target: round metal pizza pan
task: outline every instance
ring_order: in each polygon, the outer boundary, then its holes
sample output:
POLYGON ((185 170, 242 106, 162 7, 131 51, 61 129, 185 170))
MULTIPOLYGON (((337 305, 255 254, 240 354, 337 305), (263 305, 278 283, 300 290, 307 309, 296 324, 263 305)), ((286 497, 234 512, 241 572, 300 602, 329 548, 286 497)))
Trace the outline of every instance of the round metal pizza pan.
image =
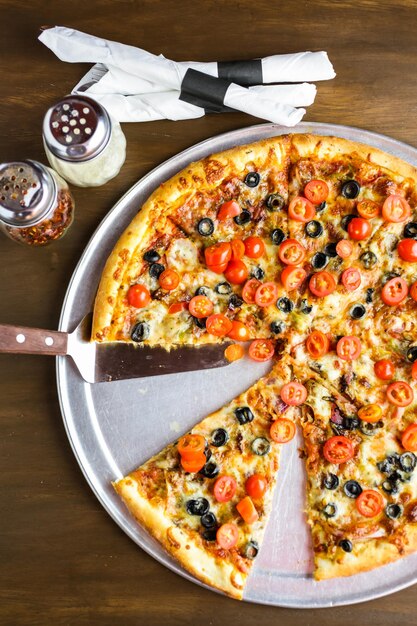
MULTIPOLYGON (((90 385, 83 380, 69 358, 57 357, 57 383, 63 419, 70 443, 79 464, 91 488, 105 509, 129 537, 163 565, 197 584, 202 584, 182 569, 131 517, 113 490, 110 482, 132 470, 209 413, 218 408, 249 386, 266 371, 265 366, 247 362, 237 362, 225 368, 150 378, 90 385)), ((298 456, 299 441, 294 440, 284 447, 273 511, 266 533, 263 548, 258 555, 244 594, 245 601, 279 606, 301 608, 318 608, 362 602, 394 592, 417 582, 417 554, 372 571, 347 578, 320 582, 313 581, 310 540, 304 517, 304 473, 302 463, 298 456)), ((290 129, 271 124, 262 124, 223 134, 206 140, 184 151, 158 166, 134 185, 117 203, 100 224, 80 259, 68 287, 62 310, 59 329, 70 332, 91 308, 101 271, 109 253, 121 233, 153 190, 189 163, 221 150, 289 132, 302 132, 343 137, 379 148, 417 166, 417 150, 391 138, 352 127, 307 122, 290 129)))

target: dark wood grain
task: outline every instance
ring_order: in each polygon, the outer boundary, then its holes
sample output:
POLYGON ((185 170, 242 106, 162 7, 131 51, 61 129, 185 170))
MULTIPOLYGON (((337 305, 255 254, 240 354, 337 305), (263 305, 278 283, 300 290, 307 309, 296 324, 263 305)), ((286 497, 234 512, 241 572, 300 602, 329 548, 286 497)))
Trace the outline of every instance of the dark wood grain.
MULTIPOLYGON (((306 612, 243 604, 211 593, 171 573, 135 546, 102 509, 80 472, 65 435, 56 392, 53 359, 31 356, 0 355, 1 391, 0 459, 1 477, 0 555, 0 623, 8 626, 37 624, 112 625, 240 624, 251 626, 283 623, 290 626, 375 624, 379 626, 416 625, 417 586, 364 605, 306 612)), ((61 63, 36 40, 39 26, 61 24, 148 49, 178 60, 234 60, 302 50, 327 50, 338 74, 334 81, 319 84, 317 100, 304 119, 351 125, 380 132, 417 146, 415 61, 417 57, 415 29, 417 4, 414 0, 312 1, 230 0, 226 3, 165 0, 99 0, 59 2, 0 0, 0 137, 0 160, 32 158, 45 162, 40 133, 42 117, 49 104, 70 90, 88 67, 61 63)), ((63 240, 40 250, 22 248, 2 236, 0 243, 0 322, 56 329, 65 291, 75 265, 95 228, 119 197, 141 176, 170 156, 207 137, 260 121, 241 114, 210 115, 198 120, 124 125, 128 143, 127 161, 118 177, 103 187, 92 190, 73 188, 76 204, 76 221, 63 240)))

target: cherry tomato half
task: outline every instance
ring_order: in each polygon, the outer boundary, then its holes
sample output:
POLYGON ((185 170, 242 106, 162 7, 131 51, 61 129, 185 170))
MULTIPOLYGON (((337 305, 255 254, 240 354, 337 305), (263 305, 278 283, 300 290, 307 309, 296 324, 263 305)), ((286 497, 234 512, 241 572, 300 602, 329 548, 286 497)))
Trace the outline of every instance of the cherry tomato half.
POLYGON ((343 271, 341 277, 342 283, 345 288, 349 291, 353 291, 357 289, 360 285, 362 280, 360 272, 357 268, 351 267, 343 271))
POLYGON ((225 358, 230 362, 232 362, 236 361, 240 359, 244 356, 244 349, 241 345, 237 344, 232 344, 226 347, 224 354, 225 358))
POLYGON ((359 338, 355 336, 343 336, 337 343, 336 349, 338 357, 343 360, 350 361, 355 359, 359 357, 361 353, 361 342, 359 338))
POLYGON ((226 269, 228 265, 227 261, 226 263, 219 264, 215 265, 207 265, 207 268, 211 271, 218 274, 223 274, 226 269))
POLYGON ((160 275, 158 280, 161 288, 168 291, 172 291, 178 287, 180 280, 178 273, 174 270, 170 269, 165 269, 160 275))
POLYGON ((318 330, 313 330, 309 335, 306 340, 306 348, 309 354, 315 359, 324 356, 329 351, 330 343, 328 337, 322 332, 318 330))
POLYGON ((285 267, 281 273, 281 281, 284 287, 287 291, 291 291, 296 289, 302 284, 306 277, 307 273, 302 267, 292 266, 291 265, 285 267))
POLYGON ((221 265, 227 263, 231 260, 232 252, 232 248, 230 243, 226 242, 221 242, 208 247, 204 250, 206 265, 209 266, 216 266, 221 265))
POLYGON ((197 434, 188 434, 181 437, 178 442, 177 447, 178 451, 182 458, 187 460, 191 460, 198 455, 204 452, 206 442, 204 436, 197 434))
POLYGON ((312 275, 309 282, 309 287, 311 292, 318 297, 324 297, 332 293, 336 288, 336 283, 335 279, 333 275, 326 271, 320 271, 312 275))
POLYGON ((368 219, 372 219, 378 217, 381 213, 381 208, 379 204, 371 200, 366 199, 359 202, 356 207, 359 214, 362 218, 368 219))
POLYGON ((265 245, 262 239, 254 236, 250 236, 244 240, 245 251, 245 255, 249 258, 257 259, 263 256, 265 252, 265 245))
POLYGON ((382 409, 379 405, 375 404, 371 404, 361 407, 358 412, 358 415, 361 420, 370 423, 376 423, 381 419, 382 415, 382 409))
POLYGON ((175 302, 171 304, 168 310, 168 314, 172 315, 188 309, 189 303, 186 301, 178 301, 180 302, 175 302))
POLYGON ((329 194, 329 190, 328 186, 326 182, 321 180, 310 180, 306 185, 304 189, 304 193, 307 199, 311 202, 316 205, 320 204, 326 200, 329 194))
POLYGON ((355 217, 348 223, 348 233, 351 238, 357 241, 360 241, 369 238, 372 232, 372 227, 371 223, 367 220, 363 218, 359 217, 355 217))
POLYGON ((291 406, 296 406, 300 405, 304 403, 307 397, 307 391, 306 387, 302 384, 294 381, 284 384, 280 392, 280 396, 284 403, 291 406))
POLYGON ((239 536, 239 530, 235 523, 226 523, 219 527, 216 534, 216 539, 221 548, 226 549, 231 549, 237 544, 239 536))
POLYGON ((384 380, 390 380, 394 377, 395 373, 395 366, 393 362, 388 359, 383 359, 375 362, 374 367, 375 374, 379 379, 384 380))
POLYGON ((217 478, 214 484, 213 490, 214 496, 218 502, 227 502, 231 500, 234 496, 236 492, 237 486, 236 480, 232 477, 227 475, 222 475, 217 478))
POLYGON ((239 260, 244 256, 245 252, 245 245, 242 240, 238 239, 235 239, 230 242, 231 247, 232 251, 232 260, 239 260))
POLYGON ((286 443, 293 439, 295 435, 296 431, 296 427, 294 422, 286 418, 277 418, 272 424, 270 428, 270 436, 273 441, 277 443, 286 443))
POLYGON ((383 205, 382 210, 382 216, 385 221, 392 222, 396 223, 403 222, 409 217, 411 213, 411 209, 407 201, 403 197, 399 195, 394 194, 387 197, 383 205))
POLYGON ((382 511, 384 504, 384 500, 381 494, 377 490, 366 489, 357 497, 355 502, 358 512, 362 515, 369 518, 375 517, 377 515, 382 511))
POLYGON ((254 339, 250 345, 248 353, 250 357, 254 360, 258 362, 264 362, 269 360, 273 357, 275 349, 273 341, 266 339, 254 339))
POLYGON ((212 301, 207 297, 203 295, 199 295, 192 298, 189 303, 189 310, 190 314, 199 319, 205 318, 209 316, 213 311, 214 306, 212 301))
POLYGON ((417 282, 415 282, 411 285, 409 294, 414 301, 417 301, 417 282))
POLYGON ((336 252, 339 257, 345 259, 350 257, 353 251, 353 245, 349 240, 343 239, 337 243, 336 248, 336 252))
POLYGON ((263 497, 266 491, 267 487, 267 481, 266 477, 260 474, 253 474, 246 480, 245 485, 245 489, 247 494, 253 499, 257 500, 263 497))
POLYGON ((411 371, 411 376, 413 380, 417 380, 417 361, 415 361, 412 366, 411 371))
POLYGON ((235 201, 229 201, 222 204, 218 212, 217 217, 219 221, 224 221, 230 218, 235 217, 240 214, 242 210, 239 204, 235 201))
POLYGON ((209 333, 215 336, 222 337, 226 336, 232 329, 232 321, 222 314, 218 313, 217 314, 213 314, 208 317, 206 323, 206 328, 209 333))
POLYGON ((277 299, 278 295, 278 287, 276 283, 272 282, 267 282, 265 283, 261 283, 257 289, 255 295, 255 301, 258 306, 262 307, 266 307, 271 305, 275 303, 277 299))
POLYGON ((250 332, 248 327, 243 323, 239 321, 235 320, 232 323, 232 328, 227 336, 236 341, 248 341, 250 338, 250 332))
POLYGON ((355 452, 353 444, 347 437, 341 435, 339 436, 333 436, 325 442, 323 449, 323 454, 326 460, 331 463, 336 464, 344 463, 353 458, 355 452))
POLYGON ((403 446, 405 450, 412 452, 417 452, 417 424, 414 423, 408 426, 403 433, 401 441, 403 446))
POLYGON ((186 472, 193 473, 199 472, 206 463, 206 457, 204 453, 200 453, 191 459, 187 459, 181 456, 181 465, 186 472))
POLYGON ((231 260, 228 264, 226 269, 224 272, 225 277, 229 283, 234 284, 241 284, 246 281, 248 277, 249 271, 245 263, 241 260, 231 260))
POLYGON ((407 382, 401 381, 396 381, 388 385, 386 392, 387 396, 387 400, 391 403, 397 406, 403 407, 407 406, 412 403, 414 398, 414 394, 413 390, 407 382))
POLYGON ((407 297, 408 293, 408 286, 406 282, 403 278, 399 277, 395 277, 387 281, 384 285, 382 289, 381 296, 382 301, 387 305, 392 306, 399 304, 407 297))
POLYGON ((297 265, 301 264, 304 260, 306 255, 306 249, 297 240, 293 239, 286 239, 279 247, 278 255, 281 262, 287 265, 297 265))
POLYGON ((248 304, 255 304, 255 295, 258 288, 262 283, 256 279, 251 279, 246 282, 243 288, 242 295, 243 300, 248 304))
POLYGON ((252 524, 257 521, 259 517, 256 509, 250 496, 245 496, 236 506, 236 508, 243 519, 247 524, 252 524))
POLYGON ((313 204, 307 199, 301 196, 297 196, 291 200, 288 209, 288 217, 292 219, 300 222, 305 223, 313 219, 316 214, 316 210, 313 204))
POLYGON ((147 306, 151 300, 151 296, 149 290, 145 285, 141 284, 135 284, 130 287, 127 293, 127 298, 129 305, 138 308, 142 308, 147 306))
POLYGON ((397 250, 400 258, 407 262, 411 262, 413 263, 417 262, 417 241, 411 238, 407 238, 402 240, 398 243, 397 250))

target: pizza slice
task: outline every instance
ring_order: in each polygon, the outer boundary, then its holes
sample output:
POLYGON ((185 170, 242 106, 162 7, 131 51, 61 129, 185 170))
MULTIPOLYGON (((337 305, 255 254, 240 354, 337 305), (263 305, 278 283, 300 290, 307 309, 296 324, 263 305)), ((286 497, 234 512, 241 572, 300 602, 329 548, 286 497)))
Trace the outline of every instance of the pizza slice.
POLYGON ((235 598, 242 598, 245 583, 261 545, 264 531, 270 515, 279 459, 280 444, 289 441, 295 434, 295 419, 298 406, 285 404, 280 396, 297 391, 297 383, 292 382, 292 364, 284 358, 265 377, 221 409, 207 417, 177 441, 168 446, 130 474, 114 483, 114 487, 136 519, 146 528, 181 565, 199 579, 235 598))
POLYGON ((318 376, 296 365, 294 371, 304 382, 308 394, 302 408, 301 422, 305 444, 307 481, 307 518, 312 532, 315 568, 314 575, 317 580, 356 574, 396 560, 416 550, 417 546, 417 426, 415 414, 411 412, 393 420, 389 415, 380 415, 380 422, 376 424, 372 412, 362 412, 318 376))

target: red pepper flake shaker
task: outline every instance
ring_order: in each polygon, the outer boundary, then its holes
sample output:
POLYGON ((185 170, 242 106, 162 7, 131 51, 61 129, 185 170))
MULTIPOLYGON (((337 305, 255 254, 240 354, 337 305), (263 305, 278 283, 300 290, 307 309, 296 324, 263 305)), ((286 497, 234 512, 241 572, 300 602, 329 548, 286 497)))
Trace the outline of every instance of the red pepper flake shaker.
POLYGON ((0 229, 13 240, 22 243, 33 246, 39 246, 47 244, 62 237, 73 221, 74 207, 74 202, 66 183, 56 172, 36 161, 30 160, 0 164, 0 229))

